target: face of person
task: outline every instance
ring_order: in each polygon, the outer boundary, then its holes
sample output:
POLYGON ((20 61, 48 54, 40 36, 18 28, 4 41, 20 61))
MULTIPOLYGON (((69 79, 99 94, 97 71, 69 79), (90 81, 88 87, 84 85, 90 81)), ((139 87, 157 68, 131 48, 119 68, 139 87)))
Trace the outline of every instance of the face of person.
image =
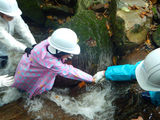
POLYGON ((62 59, 69 58, 67 57, 71 56, 71 54, 68 54, 64 55, 60 58, 62 59))
POLYGON ((14 17, 3 14, 3 18, 7 21, 12 21, 14 17))

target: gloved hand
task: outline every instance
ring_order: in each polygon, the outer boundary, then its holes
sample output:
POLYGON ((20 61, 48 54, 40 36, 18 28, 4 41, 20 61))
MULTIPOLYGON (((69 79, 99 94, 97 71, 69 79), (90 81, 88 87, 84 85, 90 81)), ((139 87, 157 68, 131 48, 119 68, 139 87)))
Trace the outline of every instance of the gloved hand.
POLYGON ((0 87, 9 86, 10 86, 14 83, 14 79, 13 76, 9 77, 7 76, 9 75, 2 75, 4 76, 0 76, 0 87))
POLYGON ((27 57, 29 57, 29 53, 30 55, 31 51, 33 48, 30 48, 28 47, 25 49, 25 53, 27 53, 27 57))
POLYGON ((97 82, 102 79, 104 76, 105 71, 100 71, 96 73, 93 77, 95 83, 99 83, 97 82))

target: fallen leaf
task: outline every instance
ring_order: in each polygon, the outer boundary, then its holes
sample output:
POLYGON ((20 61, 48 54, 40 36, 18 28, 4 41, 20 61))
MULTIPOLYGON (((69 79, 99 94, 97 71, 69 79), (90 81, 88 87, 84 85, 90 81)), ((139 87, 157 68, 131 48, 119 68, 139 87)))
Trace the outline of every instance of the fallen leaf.
POLYGON ((108 32, 109 36, 111 37, 113 34, 113 32, 109 31, 108 32))
POLYGON ((51 16, 47 16, 48 19, 52 19, 54 18, 50 15, 51 16))
POLYGON ((150 40, 148 39, 145 41, 148 43, 150 43, 150 40))
POLYGON ((97 45, 97 42, 91 38, 88 40, 87 39, 87 44, 91 47, 93 47, 97 45))
POLYGON ((110 29, 110 26, 108 21, 106 21, 105 24, 108 30, 110 29))
POLYGON ((60 20, 58 19, 59 24, 63 24, 64 23, 63 20, 60 20))
POLYGON ((86 85, 84 81, 83 81, 77 85, 80 87, 81 88, 86 85))
POLYGON ((127 8, 130 10, 132 10, 132 7, 130 6, 127 8))
POLYGON ((72 19, 68 16, 66 19, 66 22, 68 22, 68 20, 72 19))
POLYGON ((156 4, 157 2, 157 0, 151 0, 152 4, 156 4))
POLYGON ((107 9, 109 9, 109 4, 105 3, 107 4, 104 4, 104 8, 107 9))
POLYGON ((146 12, 142 11, 144 12, 141 12, 141 14, 146 15, 146 12))
POLYGON ((110 17, 106 15, 103 15, 105 18, 110 19, 110 17))
POLYGON ((139 17, 144 18, 144 15, 142 14, 139 15, 141 16, 139 17))
POLYGON ((48 32, 51 33, 54 31, 53 29, 49 30, 51 29, 48 29, 48 32))
POLYGON ((55 98, 57 99, 58 98, 59 100, 59 96, 56 95, 55 98))
POLYGON ((117 63, 117 57, 115 56, 113 56, 112 59, 113 64, 116 65, 117 63))
POLYGON ((131 10, 126 7, 122 7, 122 10, 126 12, 129 12, 131 10))
POLYGON ((92 10, 90 9, 94 6, 91 6, 86 9, 88 10, 92 10))
POLYGON ((138 10, 140 8, 135 5, 133 5, 132 9, 134 10, 138 10))

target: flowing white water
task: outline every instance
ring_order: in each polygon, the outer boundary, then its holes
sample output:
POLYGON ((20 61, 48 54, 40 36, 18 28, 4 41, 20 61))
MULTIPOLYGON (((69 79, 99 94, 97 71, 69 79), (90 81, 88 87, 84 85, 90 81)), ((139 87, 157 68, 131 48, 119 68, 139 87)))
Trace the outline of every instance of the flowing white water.
POLYGON ((12 88, 8 88, 3 90, 2 89, 0 94, 4 94, 5 95, 1 96, 1 103, 0 105, 3 106, 3 105, 14 101, 20 98, 22 96, 25 101, 25 103, 24 108, 28 109, 28 113, 29 112, 36 115, 37 114, 37 119, 39 118, 43 118, 45 115, 45 118, 50 119, 54 118, 53 117, 52 112, 56 111, 57 110, 53 110, 50 114, 50 112, 46 113, 44 112, 40 115, 36 113, 38 112, 45 108, 46 106, 44 100, 45 102, 45 99, 49 100, 61 107, 61 109, 65 111, 65 113, 67 113, 71 115, 81 115, 85 119, 91 120, 92 119, 99 119, 97 120, 104 119, 114 119, 114 112, 115 108, 116 107, 112 106, 112 101, 115 97, 110 93, 112 93, 111 88, 110 82, 106 82, 108 81, 102 83, 101 86, 96 86, 89 92, 84 93, 75 98, 76 97, 71 97, 67 94, 69 94, 69 89, 67 88, 65 89, 53 88, 53 90, 46 93, 41 94, 40 96, 30 100, 28 94, 26 93, 21 93, 16 89, 12 88))
MULTIPOLYGON (((103 87, 103 90, 98 90, 101 88, 97 87, 91 92, 82 94, 77 97, 79 98, 70 97, 66 95, 58 95, 58 98, 56 99, 57 94, 56 93, 51 91, 47 93, 49 94, 45 94, 46 96, 46 98, 50 99, 50 100, 55 102, 59 107, 60 105, 62 109, 66 111, 64 112, 70 113, 72 115, 77 115, 79 114, 91 119, 98 118, 96 119, 100 119, 102 116, 97 113, 101 113, 106 112, 107 108, 109 111, 107 111, 113 115, 107 117, 113 117, 114 109, 114 108, 111 103, 113 101, 111 100, 110 99, 110 90, 111 90, 109 85, 104 86, 107 87, 104 89, 103 87)), ((56 90, 57 92, 57 89, 56 90)))

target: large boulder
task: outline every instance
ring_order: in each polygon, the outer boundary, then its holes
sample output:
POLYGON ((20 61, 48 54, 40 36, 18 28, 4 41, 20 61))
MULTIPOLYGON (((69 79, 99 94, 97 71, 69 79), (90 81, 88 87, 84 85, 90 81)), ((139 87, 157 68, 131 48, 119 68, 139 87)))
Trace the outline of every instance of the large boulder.
MULTIPOLYGON (((107 27, 106 29, 105 23, 107 20, 108 19, 104 18, 101 20, 96 18, 96 17, 93 11, 91 11, 87 10, 77 14, 71 19, 66 23, 59 27, 65 27, 70 28, 76 32, 79 40, 78 43, 79 44, 81 48, 81 52, 80 55, 76 56, 74 56, 73 61, 73 66, 82 70, 92 75, 93 75, 98 71, 106 69, 106 68, 112 64, 112 58, 111 60, 113 53, 113 47, 112 42, 109 37, 107 27)), ((63 82, 58 83, 60 84, 65 84, 64 80, 63 82)))
POLYGON ((124 3, 119 5, 118 9, 116 14, 117 18, 115 22, 115 27, 113 31, 114 32, 115 40, 116 47, 118 48, 118 54, 124 54, 129 50, 131 50, 144 42, 146 39, 149 28, 151 24, 152 18, 152 11, 149 10, 149 6, 144 1, 140 0, 136 0, 132 1, 133 0, 128 1, 122 0, 121 1, 120 3, 124 3), (130 8, 130 9, 127 8, 131 7, 130 8))

